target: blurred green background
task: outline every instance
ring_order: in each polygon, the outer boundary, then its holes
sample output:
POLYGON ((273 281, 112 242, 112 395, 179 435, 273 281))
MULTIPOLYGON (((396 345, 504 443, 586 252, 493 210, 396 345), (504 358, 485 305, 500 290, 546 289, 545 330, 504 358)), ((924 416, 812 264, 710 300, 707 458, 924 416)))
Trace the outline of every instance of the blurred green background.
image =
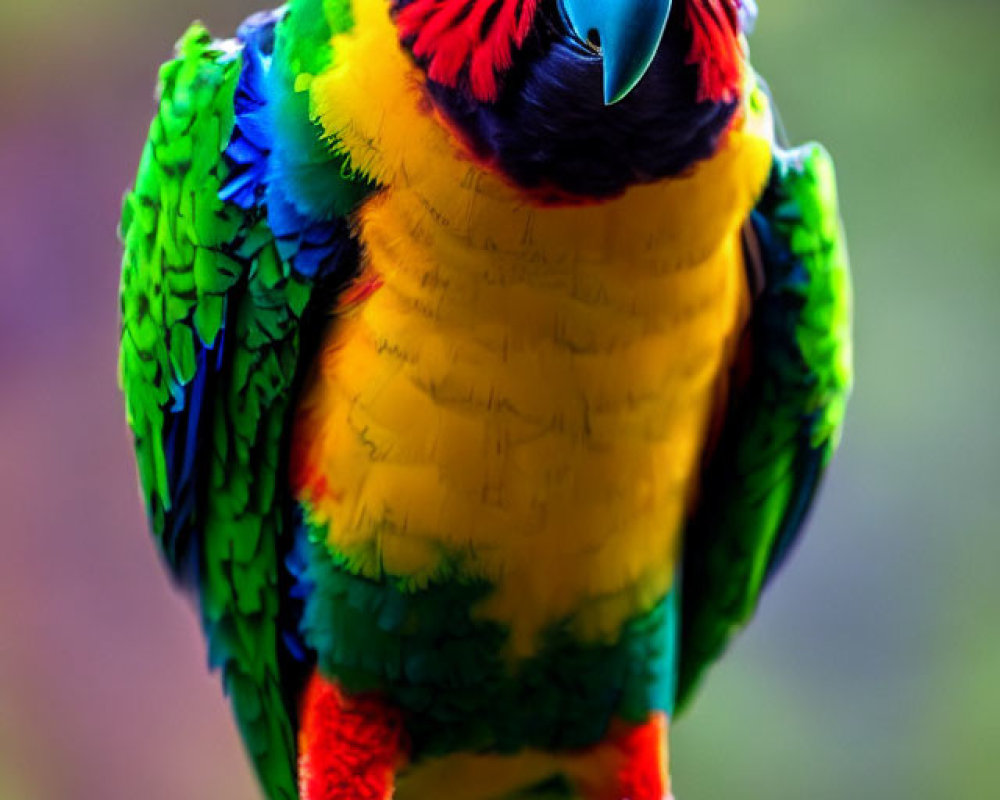
MULTIPOLYGON (((997 338, 1000 294, 1000 5, 993 0, 760 0, 761 18, 753 43, 755 61, 772 85, 792 141, 820 138, 836 157, 856 279, 857 386, 846 436, 805 542, 672 739, 678 800, 974 799, 1000 797, 1000 540, 997 338)), ((151 112, 155 70, 189 20, 200 17, 221 35, 257 7, 248 0, 93 0, 89 3, 0 1, 0 537, 0 800, 206 800, 258 798, 215 679, 208 675, 195 617, 164 580, 145 531, 115 378, 118 248, 114 233, 122 190, 131 179, 151 112)))

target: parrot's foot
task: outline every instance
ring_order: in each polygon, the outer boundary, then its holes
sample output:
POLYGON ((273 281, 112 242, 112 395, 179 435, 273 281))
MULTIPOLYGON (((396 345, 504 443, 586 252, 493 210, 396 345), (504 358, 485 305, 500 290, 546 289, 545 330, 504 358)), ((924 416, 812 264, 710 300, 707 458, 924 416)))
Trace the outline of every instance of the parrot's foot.
POLYGON ((323 679, 317 672, 312 677, 303 697, 299 741, 299 789, 301 800, 389 800, 393 794, 395 773, 406 761, 406 743, 401 714, 374 693, 347 695, 338 686, 323 679))

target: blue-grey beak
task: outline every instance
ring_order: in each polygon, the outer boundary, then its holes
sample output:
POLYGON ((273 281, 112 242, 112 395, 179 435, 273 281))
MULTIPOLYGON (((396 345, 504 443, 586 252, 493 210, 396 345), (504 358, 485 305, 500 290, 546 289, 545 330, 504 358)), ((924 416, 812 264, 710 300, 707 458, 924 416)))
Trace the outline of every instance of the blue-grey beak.
POLYGON ((665 30, 673 0, 560 0, 563 11, 574 32, 581 41, 599 46, 603 60, 604 98, 607 105, 616 103, 625 97, 643 77, 656 53, 665 30))

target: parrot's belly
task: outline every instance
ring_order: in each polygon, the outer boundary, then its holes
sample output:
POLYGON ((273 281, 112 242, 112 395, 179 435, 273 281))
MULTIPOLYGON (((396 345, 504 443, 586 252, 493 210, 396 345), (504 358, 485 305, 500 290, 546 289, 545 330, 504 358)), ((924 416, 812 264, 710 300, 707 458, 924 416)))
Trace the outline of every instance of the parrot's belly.
MULTIPOLYGON (((535 652, 537 634, 559 622, 586 640, 613 641, 625 621, 661 602, 672 584, 681 527, 738 316, 744 282, 738 237, 734 230, 701 259, 688 260, 653 241, 644 251, 618 240, 613 220, 584 209, 580 234, 553 248, 543 209, 508 219, 518 228, 476 238, 414 191, 392 191, 367 205, 359 221, 367 267, 352 297, 339 308, 300 412, 300 451, 305 468, 302 495, 314 522, 328 526, 327 544, 352 571, 374 579, 386 575, 417 587, 453 579, 482 581, 492 588, 477 605, 477 614, 509 629, 511 652, 519 657, 535 652)), ((481 199, 470 189, 471 212, 481 199)))

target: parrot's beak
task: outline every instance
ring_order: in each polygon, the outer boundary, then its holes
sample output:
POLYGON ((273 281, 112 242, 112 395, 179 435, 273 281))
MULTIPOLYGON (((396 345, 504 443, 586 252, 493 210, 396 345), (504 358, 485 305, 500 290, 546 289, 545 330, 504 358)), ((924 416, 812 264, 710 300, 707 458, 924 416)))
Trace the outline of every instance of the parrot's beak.
POLYGON ((665 30, 673 0, 559 0, 564 14, 577 37, 592 47, 598 48, 603 59, 604 99, 607 106, 616 103, 628 95, 646 72, 656 53, 665 30))

